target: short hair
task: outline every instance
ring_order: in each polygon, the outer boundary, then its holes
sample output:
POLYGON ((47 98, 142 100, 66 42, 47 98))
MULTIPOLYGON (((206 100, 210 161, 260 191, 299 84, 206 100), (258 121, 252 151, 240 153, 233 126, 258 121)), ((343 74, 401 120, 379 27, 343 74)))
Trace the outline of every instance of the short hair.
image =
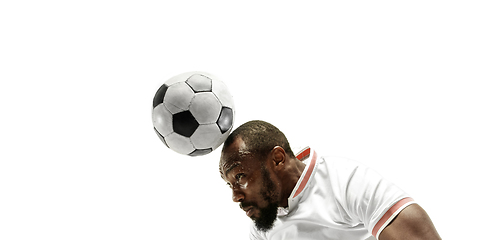
POLYGON ((279 146, 283 148, 288 155, 294 158, 294 154, 286 137, 278 128, 271 124, 267 122, 259 120, 254 120, 245 123, 240 126, 232 132, 226 140, 222 149, 222 152, 235 141, 239 137, 242 139, 246 146, 246 150, 251 153, 256 154, 256 157, 265 158, 271 151, 274 147, 279 146))

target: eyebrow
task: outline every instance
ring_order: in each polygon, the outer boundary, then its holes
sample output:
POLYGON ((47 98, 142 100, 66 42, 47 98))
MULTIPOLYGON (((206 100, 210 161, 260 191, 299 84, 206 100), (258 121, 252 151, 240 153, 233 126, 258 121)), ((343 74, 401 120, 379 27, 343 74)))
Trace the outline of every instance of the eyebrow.
POLYGON ((241 164, 240 162, 237 162, 233 163, 230 167, 225 170, 225 176, 227 176, 227 175, 230 171, 236 167, 240 166, 241 164))

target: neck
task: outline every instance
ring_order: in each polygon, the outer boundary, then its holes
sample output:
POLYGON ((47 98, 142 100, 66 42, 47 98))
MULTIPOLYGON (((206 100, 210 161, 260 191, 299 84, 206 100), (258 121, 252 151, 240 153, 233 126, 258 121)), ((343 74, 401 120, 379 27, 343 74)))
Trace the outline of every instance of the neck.
POLYGON ((304 163, 294 158, 289 159, 290 163, 285 172, 286 173, 281 182, 283 187, 282 192, 282 196, 280 201, 279 204, 280 207, 288 207, 288 200, 297 183, 303 172, 306 166, 304 163))

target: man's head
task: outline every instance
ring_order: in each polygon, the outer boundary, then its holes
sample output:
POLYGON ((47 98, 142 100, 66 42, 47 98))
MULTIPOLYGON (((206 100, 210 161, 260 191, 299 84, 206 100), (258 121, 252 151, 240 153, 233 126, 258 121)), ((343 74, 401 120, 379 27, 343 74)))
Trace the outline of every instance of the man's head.
POLYGON ((233 201, 240 203, 240 206, 255 223, 259 230, 264 231, 271 229, 276 218, 278 206, 287 206, 287 199, 294 183, 290 183, 286 176, 290 173, 289 169, 292 161, 295 157, 285 136, 278 128, 264 121, 251 121, 242 125, 233 131, 225 142, 222 151, 220 162, 220 173, 222 177, 232 189, 233 197, 233 201), (289 185, 292 185, 289 191, 289 185))

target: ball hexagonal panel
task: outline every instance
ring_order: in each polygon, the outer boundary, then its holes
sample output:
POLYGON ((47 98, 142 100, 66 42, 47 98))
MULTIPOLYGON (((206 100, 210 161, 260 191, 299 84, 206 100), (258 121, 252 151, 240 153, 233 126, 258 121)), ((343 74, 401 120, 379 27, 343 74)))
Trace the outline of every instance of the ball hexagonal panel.
POLYGON ((164 105, 167 109, 167 110, 173 114, 175 114, 186 110, 188 109, 182 109, 169 103, 163 103, 164 105))
POLYGON ((163 101, 166 105, 171 105, 178 108, 182 110, 188 110, 190 103, 194 96, 194 93, 192 89, 184 82, 179 82, 169 86, 165 94, 163 101))
POLYGON ((192 88, 194 92, 207 92, 211 91, 212 81, 211 79, 203 75, 199 74, 195 74, 186 80, 186 83, 192 88))
POLYGON ((200 124, 204 124, 215 123, 219 116, 221 109, 221 104, 212 92, 204 92, 202 93, 197 93, 191 103, 189 108, 191 112, 195 118, 200 124))
POLYGON ((190 77, 195 74, 201 73, 202 74, 204 73, 198 72, 185 72, 187 73, 182 73, 178 75, 174 76, 167 80, 164 84, 168 85, 166 86, 171 86, 171 85, 179 82, 183 82, 187 80, 190 77))
POLYGON ((234 109, 234 105, 233 98, 228 89, 226 85, 222 82, 218 80, 214 79, 213 78, 212 85, 212 91, 219 100, 224 107, 228 107, 232 109, 234 109))
POLYGON ((166 143, 169 148, 181 154, 185 154, 186 155, 192 153, 195 149, 192 144, 189 138, 180 135, 176 133, 172 133, 165 137, 165 138, 166 143))
POLYGON ((209 149, 197 149, 192 152, 193 153, 188 154, 188 155, 193 157, 198 156, 202 156, 207 154, 213 151, 211 148, 207 148, 209 149))
POLYGON ((166 142, 163 136, 158 132, 156 128, 154 128, 154 130, 159 138, 165 145, 165 146, 169 148, 169 147, 166 142))
POLYGON ((208 124, 206 125, 200 125, 198 128, 190 138, 191 141, 196 149, 200 149, 211 148, 215 147, 216 142, 217 142, 222 135, 220 132, 219 127, 215 124, 208 124))
POLYGON ((153 110, 152 115, 153 125, 156 130, 163 136, 165 136, 172 132, 173 132, 172 124, 173 116, 166 108, 164 104, 158 104, 153 110))

